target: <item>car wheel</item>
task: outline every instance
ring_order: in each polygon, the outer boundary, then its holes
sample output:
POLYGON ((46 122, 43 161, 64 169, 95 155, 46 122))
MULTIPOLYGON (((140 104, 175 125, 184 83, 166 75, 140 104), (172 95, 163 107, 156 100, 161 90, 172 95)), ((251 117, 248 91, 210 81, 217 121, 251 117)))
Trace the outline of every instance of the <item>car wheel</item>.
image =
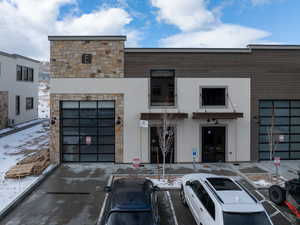
POLYGON ((269 189, 269 194, 270 200, 276 204, 280 205, 281 204, 285 201, 286 198, 285 194, 286 194, 284 189, 277 185, 272 185, 269 189))
POLYGON ((187 206, 187 204, 184 192, 183 187, 181 187, 180 194, 181 201, 184 206, 187 206))

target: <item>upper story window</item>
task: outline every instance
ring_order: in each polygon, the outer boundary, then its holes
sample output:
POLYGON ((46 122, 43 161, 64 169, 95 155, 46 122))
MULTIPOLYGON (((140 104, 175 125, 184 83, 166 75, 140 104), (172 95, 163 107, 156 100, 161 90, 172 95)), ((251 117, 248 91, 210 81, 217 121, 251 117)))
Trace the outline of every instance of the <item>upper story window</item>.
POLYGON ((227 92, 225 87, 202 87, 201 90, 201 106, 205 107, 206 106, 220 106, 225 107, 227 104, 226 100, 227 92))
POLYGON ((92 62, 92 54, 82 54, 82 63, 85 64, 91 64, 92 62))
POLYGON ((174 106, 175 104, 175 71, 173 70, 151 70, 150 86, 151 94, 150 105, 153 106, 174 106))
POLYGON ((34 80, 34 70, 35 69, 24 66, 17 65, 16 74, 16 80, 19 81, 29 81, 33 82, 34 80))

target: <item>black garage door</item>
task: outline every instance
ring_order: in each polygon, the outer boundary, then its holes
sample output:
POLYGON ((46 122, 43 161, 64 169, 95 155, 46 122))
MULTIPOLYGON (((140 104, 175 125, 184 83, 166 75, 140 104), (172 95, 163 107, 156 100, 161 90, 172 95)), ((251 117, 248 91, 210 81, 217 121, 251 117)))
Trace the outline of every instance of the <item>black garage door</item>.
POLYGON ((61 110, 61 143, 62 161, 67 162, 111 162, 115 162, 115 105, 114 101, 62 101, 60 106, 61 110))

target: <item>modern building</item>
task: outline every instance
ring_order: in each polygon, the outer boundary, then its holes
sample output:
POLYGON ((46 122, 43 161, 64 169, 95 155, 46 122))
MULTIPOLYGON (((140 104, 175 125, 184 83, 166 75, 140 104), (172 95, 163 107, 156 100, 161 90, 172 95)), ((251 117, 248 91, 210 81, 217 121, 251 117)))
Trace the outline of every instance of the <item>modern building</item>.
POLYGON ((16 54, 9 54, 4 52, 0 52, 0 129, 10 126, 16 125, 20 123, 26 122, 38 118, 37 109, 38 111, 38 83, 39 65, 39 61, 26 57, 16 54))
POLYGON ((162 162, 158 133, 162 117, 172 121, 171 128, 174 133, 174 141, 170 145, 172 150, 167 157, 167 162, 182 163, 195 161, 204 162, 232 162, 269 159, 269 136, 271 129, 276 135, 276 155, 284 159, 300 159, 300 46, 282 45, 250 45, 245 48, 224 49, 216 48, 124 48, 125 36, 50 36, 50 52, 51 88, 50 101, 52 125, 51 130, 51 161, 56 162, 105 162, 130 163, 137 158, 146 163, 162 162))

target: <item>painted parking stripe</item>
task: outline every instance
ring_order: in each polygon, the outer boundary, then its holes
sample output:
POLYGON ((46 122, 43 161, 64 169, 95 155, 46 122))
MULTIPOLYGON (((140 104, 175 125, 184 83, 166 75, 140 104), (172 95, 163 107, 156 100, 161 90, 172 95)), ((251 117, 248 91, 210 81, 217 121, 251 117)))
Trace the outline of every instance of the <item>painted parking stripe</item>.
POLYGON ((102 206, 99 216, 97 223, 97 225, 101 225, 101 221, 102 221, 105 210, 106 203, 108 198, 108 193, 106 193, 102 206))
POLYGON ((175 212, 173 204, 170 193, 169 192, 169 191, 166 192, 169 202, 173 217, 174 223, 174 225, 178 225, 178 223, 175 212))

